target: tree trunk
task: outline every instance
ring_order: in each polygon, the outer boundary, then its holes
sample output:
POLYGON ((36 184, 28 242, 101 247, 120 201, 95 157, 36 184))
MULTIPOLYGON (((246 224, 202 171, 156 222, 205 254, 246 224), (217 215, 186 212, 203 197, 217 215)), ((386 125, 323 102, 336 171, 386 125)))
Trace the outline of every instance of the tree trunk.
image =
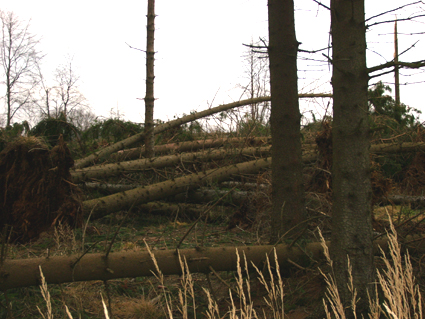
MULTIPOLYGON (((162 132, 186 123, 221 112, 237 107, 270 100, 270 97, 262 97, 252 100, 252 99, 235 102, 218 106, 217 107, 198 112, 158 125, 154 129, 154 134, 158 134, 162 132)), ((79 160, 75 161, 74 167, 77 169, 86 167, 100 158, 105 157, 111 154, 143 140, 145 136, 143 132, 134 135, 124 140, 123 140, 79 160)))
POLYGON ((271 158, 266 158, 224 167, 219 169, 213 169, 200 173, 195 173, 190 175, 143 187, 134 189, 116 194, 83 202, 83 206, 85 210, 93 213, 92 218, 98 218, 113 212, 130 208, 133 205, 137 205, 153 201, 175 195, 200 186, 211 181, 218 182, 228 179, 231 175, 238 174, 249 174, 270 166, 271 158))
MULTIPOLYGON (((202 139, 192 141, 171 143, 159 145, 155 145, 155 154, 161 153, 178 152, 192 152, 201 149, 216 148, 224 146, 227 147, 238 147, 257 146, 261 146, 270 142, 270 138, 266 137, 240 137, 228 138, 202 139)), ((145 147, 141 147, 122 151, 111 156, 115 161, 137 159, 142 157, 144 153, 145 147)))
POLYGON ((78 183, 90 179, 100 179, 114 176, 127 171, 140 171, 155 168, 169 167, 181 163, 192 163, 202 161, 220 160, 226 158, 233 157, 250 156, 263 157, 270 154, 270 147, 262 147, 260 148, 228 149, 221 149, 209 151, 193 153, 186 153, 159 157, 148 159, 144 159, 124 162, 111 164, 104 164, 76 170, 72 172, 73 182, 78 183))
MULTIPOLYGON (((103 164, 75 170, 70 172, 74 183, 79 183, 91 179, 100 179, 118 175, 118 174, 136 170, 144 170, 154 168, 168 167, 183 162, 195 162, 201 160, 216 160, 231 156, 244 155, 251 155, 263 157, 270 155, 270 146, 265 147, 222 150, 215 150, 204 152, 190 153, 164 156, 151 159, 143 159, 110 164, 103 164)), ((425 142, 416 143, 408 142, 398 143, 387 144, 389 143, 371 145, 370 153, 375 154, 386 154, 425 151, 425 142)), ((302 157, 303 164, 315 161, 317 157, 316 149, 312 148, 305 151, 302 157)), ((190 147, 187 143, 183 148, 190 147)), ((216 143, 222 144, 223 140, 216 143)), ((200 146, 196 143, 194 147, 200 146)))
MULTIPOLYGON (((145 276, 152 276, 155 268, 150 255, 146 250, 136 252, 122 252, 110 253, 106 259, 104 254, 97 253, 87 254, 78 261, 79 256, 75 255, 44 258, 16 259, 5 260, 0 269, 1 280, 0 285, 0 292, 8 289, 40 285, 40 266, 48 284, 58 284, 72 282, 98 280, 104 281, 121 278, 131 278, 145 276)), ((180 256, 186 259, 191 273, 208 273, 213 269, 217 271, 237 271, 237 252, 241 257, 245 254, 248 267, 253 263, 260 269, 264 264, 268 253, 272 267, 274 267, 273 245, 262 245, 260 246, 222 247, 185 249, 179 250, 180 256)), ((280 268, 284 276, 295 265, 287 260, 289 260, 303 267, 308 267, 312 260, 318 260, 323 259, 323 249, 320 243, 309 243, 302 249, 295 247, 288 248, 285 244, 276 245, 276 251, 280 268)), ((163 275, 181 275, 181 269, 175 248, 170 250, 155 250, 154 256, 163 275)), ((387 251, 387 239, 383 239, 375 241, 375 251, 379 253, 378 246, 387 251)))
POLYGON ((297 80, 297 57, 298 43, 295 34, 294 9, 293 0, 268 0, 269 29, 269 45, 268 50, 270 62, 271 104, 272 159, 272 198, 273 202, 272 215, 271 243, 275 242, 287 231, 305 219, 306 215, 304 204, 304 192, 302 168, 300 123, 301 115, 299 110, 297 80))
MULTIPOLYGON (((238 107, 248 105, 255 103, 259 103, 272 100, 268 96, 253 99, 249 99, 222 105, 199 112, 194 113, 163 124, 157 125, 154 129, 154 134, 158 134, 169 129, 212 115, 216 113, 223 112, 238 107)), ((109 155, 143 140, 145 136, 143 132, 134 135, 90 155, 75 162, 75 168, 82 168, 88 166, 93 162, 97 161, 98 159, 109 155)), ((332 97, 332 94, 319 93, 321 94, 299 94, 299 98, 332 97)))
MULTIPOLYGON (((367 290, 373 292, 374 271, 372 241, 372 216, 371 205, 372 193, 370 177, 368 102, 368 75, 366 65, 366 53, 364 0, 331 0, 331 21, 333 52, 333 73, 332 80, 334 100, 333 109, 333 165, 332 170, 333 192, 331 256, 334 262, 334 271, 340 295, 345 306, 349 307, 352 297, 348 287, 349 279, 347 261, 347 256, 350 260, 354 287, 357 291, 358 305, 358 312, 361 313, 368 309, 368 301, 367 290)), ((347 309, 347 315, 353 317, 352 311, 347 309)))
POLYGON ((146 94, 144 99, 145 103, 145 128, 144 126, 145 134, 145 157, 150 158, 154 157, 154 87, 154 60, 155 53, 154 48, 155 18, 155 0, 148 0, 147 27, 147 38, 146 61, 146 94))

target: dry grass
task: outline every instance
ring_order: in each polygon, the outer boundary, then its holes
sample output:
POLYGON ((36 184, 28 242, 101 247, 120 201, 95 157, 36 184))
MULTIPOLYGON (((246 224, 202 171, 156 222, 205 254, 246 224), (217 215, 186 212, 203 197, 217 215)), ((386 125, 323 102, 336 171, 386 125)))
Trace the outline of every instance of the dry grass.
MULTIPOLYGON (((383 271, 377 271, 377 282, 373 296, 369 298, 370 311, 368 317, 372 319, 378 319, 383 313, 387 318, 396 319, 422 319, 422 297, 414 275, 408 251, 402 258, 400 246, 397 239, 397 233, 389 217, 391 232, 387 233, 389 245, 389 256, 387 257, 381 248, 382 259, 385 266, 383 271), (378 289, 382 292, 383 300, 379 299, 378 289)), ((323 301, 326 317, 329 319, 333 317, 339 319, 345 319, 346 315, 333 274, 327 274, 322 273, 327 284, 326 300, 323 301)), ((357 296, 355 288, 354 290, 350 261, 348 257, 348 266, 350 281, 347 283, 352 295, 351 300, 351 308, 354 318, 357 318, 356 311, 356 306, 357 296)), ((329 265, 333 270, 328 248, 319 230, 322 246, 329 265)))
MULTIPOLYGON (((191 274, 186 260, 179 255, 182 274, 177 294, 173 295, 166 285, 164 277, 150 248, 146 245, 148 251, 155 265, 154 275, 158 283, 160 290, 155 298, 150 299, 145 296, 138 298, 129 298, 111 303, 115 318, 145 318, 150 319, 171 318, 208 318, 251 319, 268 318, 281 319, 285 318, 284 305, 284 287, 279 268, 276 252, 274 252, 273 264, 267 256, 265 273, 253 265, 257 273, 259 283, 263 286, 265 293, 262 305, 255 305, 252 298, 251 281, 248 264, 246 257, 237 255, 237 270, 234 290, 229 289, 229 310, 222 310, 211 292, 207 288, 202 288, 208 302, 207 308, 200 316, 197 304, 197 296, 194 287, 194 279, 191 274)), ((422 298, 414 276, 409 254, 402 256, 395 229, 391 223, 391 231, 388 235, 389 241, 389 253, 387 257, 382 250, 382 260, 385 269, 377 272, 377 283, 370 299, 370 310, 368 317, 372 319, 378 318, 382 315, 392 319, 422 319, 422 298), (382 297, 378 299, 378 291, 382 297)), ((323 301, 326 317, 346 319, 346 312, 340 298, 332 270, 330 274, 322 274, 327 285, 326 297, 323 301)), ((40 270, 42 282, 40 288, 47 307, 42 310, 37 306, 38 311, 44 319, 53 319, 53 312, 50 295, 41 268, 40 270)), ((349 311, 353 313, 356 319, 356 291, 353 287, 353 281, 348 282, 352 295, 352 301, 349 311)), ((324 252, 331 270, 333 264, 323 238, 321 237, 324 252)), ((108 306, 101 295, 104 317, 109 318, 108 306)), ((64 303, 65 312, 69 318, 73 318, 68 308, 64 303)), ((351 269, 349 259, 347 269, 351 269)), ((72 244, 72 239, 67 241, 72 244)))

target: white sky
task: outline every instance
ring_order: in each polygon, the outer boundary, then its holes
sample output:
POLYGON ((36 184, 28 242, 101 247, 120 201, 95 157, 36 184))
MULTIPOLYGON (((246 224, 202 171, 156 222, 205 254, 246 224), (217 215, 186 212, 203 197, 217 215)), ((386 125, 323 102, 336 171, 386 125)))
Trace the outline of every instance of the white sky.
MULTIPOLYGON (((50 77, 58 65, 66 62, 67 54, 74 57, 75 70, 81 79, 80 90, 88 100, 95 114, 108 117, 111 109, 125 115, 126 119, 136 122, 143 122, 144 112, 144 101, 137 99, 145 96, 145 53, 129 48, 126 43, 144 50, 146 45, 146 22, 147 0, 125 0, 121 1, 101 0, 2 0, 0 9, 13 12, 23 20, 31 19, 31 32, 41 37, 40 48, 46 55, 43 64, 44 76, 50 77)), ((267 0, 157 0, 156 4, 155 65, 155 118, 167 120, 191 111, 206 109, 212 102, 213 106, 239 100, 241 92, 237 88, 238 84, 245 84, 243 57, 247 49, 241 45, 267 35, 267 0)), ((298 41, 302 42, 301 49, 312 50, 327 47, 329 38, 329 12, 310 0, 296 0, 296 29, 298 41)), ((369 42, 368 67, 391 60, 393 56, 393 24, 384 24, 370 30, 366 36, 369 42), (378 51, 381 56, 372 51, 378 51)), ((309 61, 299 61, 300 92, 330 92, 330 69, 326 64, 309 61)), ((423 23, 399 22, 399 53, 404 51, 419 40, 415 47, 401 57, 403 61, 425 60, 425 35, 402 35, 425 31, 423 23)), ((403 103, 425 111, 421 98, 425 88, 423 71, 402 71, 401 83, 419 82, 402 88, 401 97, 403 103)), ((366 0, 367 12, 366 17, 409 3, 405 0, 366 0)), ((322 113, 327 102, 301 103, 304 112, 311 109, 322 113)), ((397 12, 400 19, 418 11, 418 6, 397 12)), ((394 19, 394 14, 389 14, 370 22, 394 19)), ((321 53, 311 57, 323 59, 321 53)), ((388 82, 393 82, 392 77, 385 77, 388 82)), ((325 4, 329 6, 329 0, 323 0, 325 4)))

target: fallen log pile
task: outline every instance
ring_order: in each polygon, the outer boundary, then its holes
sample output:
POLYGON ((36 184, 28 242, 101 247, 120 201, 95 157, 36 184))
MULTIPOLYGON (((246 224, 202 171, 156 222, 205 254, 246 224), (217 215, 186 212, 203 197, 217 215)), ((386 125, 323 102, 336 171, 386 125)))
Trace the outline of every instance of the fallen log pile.
MULTIPOLYGON (((88 211, 93 211, 93 218, 97 218, 116 211, 128 209, 133 205, 138 205, 162 199, 182 193, 209 183, 222 182, 237 174, 253 174, 269 167, 271 162, 271 157, 251 161, 195 173, 159 183, 135 188, 104 197, 86 201, 82 205, 88 211)), ((230 150, 220 150, 190 154, 174 155, 133 161, 114 164, 106 164, 77 170, 72 173, 78 182, 90 177, 112 176, 116 174, 137 169, 147 169, 153 167, 163 167, 169 165, 174 165, 183 161, 194 161, 200 159, 214 160, 223 158, 227 156, 241 155, 251 155, 255 157, 267 156, 270 151, 270 147, 263 147, 259 148, 253 148, 230 150)), ((425 143, 400 143, 396 144, 380 144, 371 146, 371 153, 389 153, 410 152, 425 149, 425 143)), ((310 150, 303 155, 303 161, 306 163, 314 161, 317 157, 314 151, 310 150)))

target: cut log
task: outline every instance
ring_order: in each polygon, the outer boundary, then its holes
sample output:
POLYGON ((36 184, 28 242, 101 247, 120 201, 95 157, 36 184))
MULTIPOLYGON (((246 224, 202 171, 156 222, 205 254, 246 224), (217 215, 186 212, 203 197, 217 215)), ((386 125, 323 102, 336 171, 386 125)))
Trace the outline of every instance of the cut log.
POLYGON ((250 147, 252 148, 232 149, 224 149, 193 153, 188 153, 164 156, 150 159, 143 159, 110 164, 103 164, 81 169, 78 169, 71 172, 74 184, 90 179, 100 179, 117 175, 124 172, 133 171, 140 171, 155 168, 169 167, 181 163, 193 163, 198 161, 219 160, 227 157, 240 155, 261 157, 270 155, 270 147, 262 147, 258 148, 250 147))
MULTIPOLYGON (((58 284, 71 282, 100 280, 104 281, 121 278, 131 278, 145 276, 152 276, 155 269, 152 259, 147 251, 139 251, 137 252, 122 252, 110 253, 106 259, 104 254, 96 253, 84 255, 79 261, 79 256, 63 256, 44 258, 21 259, 5 260, 0 269, 0 290, 4 291, 8 289, 40 285, 40 266, 48 284, 58 284)), ((254 264, 261 269, 267 254, 272 254, 273 246, 265 245, 263 246, 223 247, 179 250, 181 257, 186 259, 191 273, 210 273, 210 266, 216 271, 235 271, 237 267, 237 251, 241 257, 245 254, 248 265, 254 264)), ((320 243, 308 243, 302 250, 297 247, 288 248, 285 244, 276 245, 276 250, 281 271, 285 274, 295 263, 303 267, 309 267, 313 262, 323 259, 323 249, 320 243)), ((164 275, 181 275, 181 270, 176 250, 160 250, 153 252, 159 268, 164 275)), ((378 245, 385 250, 387 249, 387 239, 382 239, 374 242, 376 253, 378 245)), ((270 258, 273 266, 274 259, 270 258)))

